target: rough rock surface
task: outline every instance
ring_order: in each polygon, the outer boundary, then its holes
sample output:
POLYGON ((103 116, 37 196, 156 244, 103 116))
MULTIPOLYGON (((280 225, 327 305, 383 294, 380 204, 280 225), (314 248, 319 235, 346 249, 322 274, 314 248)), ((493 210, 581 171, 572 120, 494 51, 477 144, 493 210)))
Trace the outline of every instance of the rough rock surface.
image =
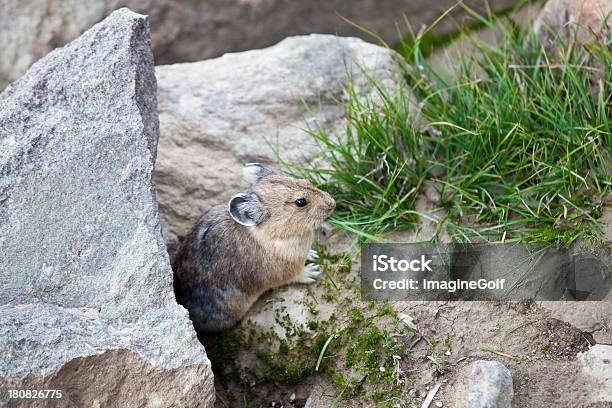
POLYGON ((364 94, 368 89, 361 67, 387 86, 395 85, 399 75, 391 51, 353 38, 341 38, 324 34, 289 38, 270 48, 225 55, 219 58, 200 62, 156 67, 160 118, 160 143, 155 177, 164 236, 170 248, 188 231, 203 211, 216 204, 224 202, 244 187, 240 175, 244 163, 258 161, 270 164, 276 162, 275 149, 280 149, 283 160, 293 160, 311 155, 317 148, 313 138, 304 131, 305 127, 317 124, 336 131, 344 128, 345 109, 337 102, 343 98, 349 74, 364 94))
POLYGON ((473 365, 469 380, 469 399, 468 404, 469 408, 511 408, 511 403, 513 396, 513 383, 510 371, 502 364, 496 361, 477 360, 473 365))
POLYGON ((612 0, 549 0, 544 7, 534 25, 534 29, 543 45, 550 46, 554 44, 556 34, 560 35, 564 42, 568 41, 572 38, 574 30, 577 30, 577 40, 583 42, 592 38, 593 32, 602 33, 610 40, 610 28, 612 28, 612 0))
POLYGON ((592 380, 595 386, 591 394, 594 402, 603 402, 612 403, 612 345, 601 345, 599 344, 592 347, 587 351, 579 355, 578 358, 582 365, 582 371, 584 375, 592 380))
POLYGON ((152 179, 158 135, 155 80, 147 17, 121 9, 65 47, 46 56, 0 96, 0 296, 0 387, 63 389, 63 403, 37 401, 35 406, 116 406, 129 407, 212 406, 214 396, 212 372, 204 350, 196 338, 186 311, 176 304, 172 289, 172 274, 161 233, 152 179))
MULTIPOLYGON (((455 4, 456 0, 442 0, 434 3, 421 0, 355 0, 315 0, 306 2, 275 0, 218 0, 212 1, 190 0, 92 0, 88 1, 70 0, 0 0, 0 90, 24 73, 31 64, 55 48, 75 38, 86 29, 119 7, 127 6, 138 12, 150 15, 153 30, 152 37, 157 62, 164 64, 187 61, 194 61, 218 56, 226 52, 238 51, 269 46, 288 36, 313 33, 321 33, 349 35, 372 39, 371 35, 339 18, 342 16, 380 34, 389 44, 398 41, 397 27, 405 29, 403 14, 417 30, 424 24, 432 23, 442 12, 455 4)), ((494 9, 511 5, 515 0, 488 0, 489 5, 494 9)), ((454 28, 454 19, 447 19, 438 24, 438 29, 444 32, 454 28)), ((485 2, 481 0, 465 0, 466 5, 482 9, 485 2)), ((453 14, 456 19, 468 14, 458 6, 453 14)))

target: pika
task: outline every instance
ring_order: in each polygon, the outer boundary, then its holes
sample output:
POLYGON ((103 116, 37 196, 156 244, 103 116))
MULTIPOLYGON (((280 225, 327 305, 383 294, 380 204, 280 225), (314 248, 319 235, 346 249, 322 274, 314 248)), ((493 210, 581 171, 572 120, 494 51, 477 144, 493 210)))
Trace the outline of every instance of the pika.
POLYGON ((188 309, 195 328, 200 332, 218 332, 229 328, 236 324, 263 293, 272 288, 294 282, 307 284, 315 281, 321 273, 318 265, 305 263, 308 257, 316 256, 311 249, 314 238, 314 232, 331 213, 335 207, 335 201, 329 194, 314 187, 310 182, 280 175, 260 163, 251 163, 244 166, 243 175, 253 184, 247 191, 233 196, 227 205, 215 205, 204 214, 179 246, 173 263, 175 291, 178 302, 188 309))

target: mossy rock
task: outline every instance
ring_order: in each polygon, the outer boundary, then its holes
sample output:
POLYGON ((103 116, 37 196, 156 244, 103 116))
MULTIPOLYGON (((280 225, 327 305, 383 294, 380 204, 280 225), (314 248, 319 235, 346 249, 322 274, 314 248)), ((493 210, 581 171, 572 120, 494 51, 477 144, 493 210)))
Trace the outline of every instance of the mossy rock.
POLYGON ((249 388, 266 383, 297 385, 315 373, 325 373, 335 385, 338 393, 347 396, 356 396, 379 403, 400 395, 406 378, 402 360, 406 354, 406 345, 396 341, 400 334, 406 334, 407 329, 391 306, 386 303, 361 302, 355 278, 356 271, 351 271, 351 257, 346 254, 332 255, 321 250, 321 265, 326 277, 313 286, 295 286, 282 288, 264 296, 238 327, 223 334, 204 339, 215 373, 223 381, 239 381, 249 388), (349 292, 356 296, 341 296, 349 292))

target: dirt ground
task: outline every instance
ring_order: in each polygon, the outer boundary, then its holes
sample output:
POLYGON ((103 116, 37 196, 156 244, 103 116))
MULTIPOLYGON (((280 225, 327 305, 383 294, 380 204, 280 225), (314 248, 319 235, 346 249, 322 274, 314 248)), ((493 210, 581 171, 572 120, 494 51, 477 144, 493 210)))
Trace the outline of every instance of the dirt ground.
MULTIPOLYGON (((600 343, 612 344, 612 332, 605 324, 599 325, 596 333, 581 330, 556 318, 558 314, 547 305, 534 302, 397 302, 389 304, 396 313, 409 316, 418 330, 418 334, 413 333, 398 335, 394 338, 407 352, 401 364, 402 375, 406 378, 401 397, 390 398, 386 402, 399 407, 420 407, 430 389, 439 383, 440 387, 431 407, 467 407, 466 381, 473 362, 477 360, 498 360, 512 372, 514 392, 513 408, 533 408, 556 407, 562 408, 611 407, 605 403, 590 403, 595 384, 581 373, 582 367, 576 356, 596 343, 595 333, 600 343), (432 363, 432 356, 437 359, 438 365, 432 363)), ((217 407, 306 407, 310 408, 335 407, 371 407, 380 406, 370 400, 367 395, 347 398, 326 374, 313 374, 299 384, 293 385, 270 382, 249 387, 234 381, 217 382, 217 407)), ((258 304, 247 319, 265 321, 266 310, 274 305, 280 295, 284 302, 291 292, 298 300, 307 290, 300 286, 295 289, 267 294, 258 304)), ((612 317, 612 304, 599 304, 599 311, 612 317)), ((360 281, 347 278, 340 290, 347 290, 360 281)), ((584 308, 582 302, 561 305, 567 310, 584 308)), ((309 287, 316 294, 324 291, 321 284, 309 287)), ((358 262, 354 261, 351 275, 358 269, 358 262)), ((301 312, 294 312, 293 317, 299 320, 301 312)), ((336 244, 335 248, 339 250, 347 248, 336 244)), ((323 309, 322 316, 330 313, 323 309)), ((330 305, 332 309, 342 306, 330 305)), ((363 306, 365 302, 356 301, 363 306)))
MULTIPOLYGON (((439 375, 428 359, 427 341, 421 340, 415 344, 413 338, 405 339, 407 345, 414 344, 409 351, 410 376, 415 380, 408 384, 406 394, 413 397, 410 402, 413 406, 418 407, 431 387, 438 382, 442 384, 434 401, 440 401, 446 407, 467 406, 464 389, 471 362, 480 359, 501 361, 512 372, 515 392, 513 407, 521 408, 560 407, 574 408, 585 407, 605 407, 605 404, 588 404, 593 385, 580 374, 581 368, 576 359, 577 352, 585 351, 594 342, 592 336, 549 316, 548 311, 533 303, 456 302, 450 303, 394 304, 397 309, 412 316, 422 333, 440 338, 449 338, 452 350, 449 355, 444 355, 444 373, 439 375)), ((314 376, 298 386, 290 386, 279 384, 268 384, 257 386, 250 390, 251 407, 303 407, 312 390, 320 394, 312 407, 324 407, 327 402, 331 405, 338 395, 325 376, 314 376)), ((360 398, 338 401, 337 407, 376 406, 360 398)), ((229 393, 242 393, 246 390, 234 384, 217 384, 220 391, 227 387, 229 393)), ((216 406, 224 407, 219 398, 216 406)))

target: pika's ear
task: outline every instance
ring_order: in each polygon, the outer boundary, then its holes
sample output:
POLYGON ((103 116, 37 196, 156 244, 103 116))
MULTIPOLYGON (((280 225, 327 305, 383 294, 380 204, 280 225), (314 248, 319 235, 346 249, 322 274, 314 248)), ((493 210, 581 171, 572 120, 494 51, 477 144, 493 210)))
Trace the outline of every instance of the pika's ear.
POLYGON ((243 177, 248 181, 253 184, 258 182, 261 178, 273 174, 277 174, 272 170, 263 164, 257 163, 247 163, 243 169, 243 177))
POLYGON ((261 222, 263 215, 263 210, 262 205, 257 196, 251 193, 242 193, 236 195, 230 199, 228 206, 228 210, 232 218, 241 225, 248 226, 254 226, 261 222))

